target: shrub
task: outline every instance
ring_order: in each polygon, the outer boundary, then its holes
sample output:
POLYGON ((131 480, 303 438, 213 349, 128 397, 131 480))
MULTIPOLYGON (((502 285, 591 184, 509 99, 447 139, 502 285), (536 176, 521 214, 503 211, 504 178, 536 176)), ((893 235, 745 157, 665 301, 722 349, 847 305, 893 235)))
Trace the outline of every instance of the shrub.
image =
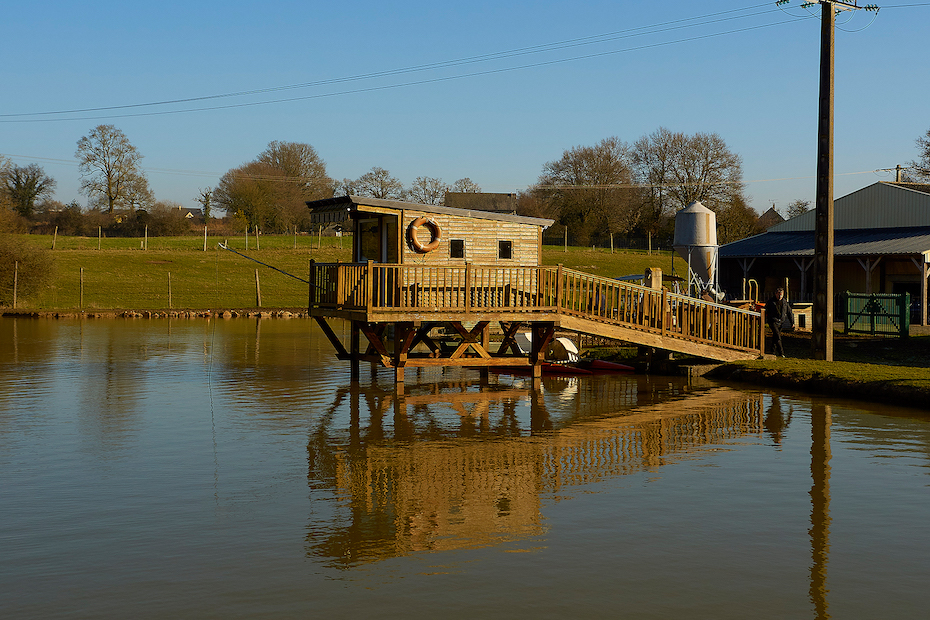
POLYGON ((0 234, 0 305, 11 306, 13 302, 14 276, 18 272, 16 279, 18 301, 35 295, 51 281, 54 268, 54 261, 49 251, 30 244, 23 237, 9 234, 0 234))

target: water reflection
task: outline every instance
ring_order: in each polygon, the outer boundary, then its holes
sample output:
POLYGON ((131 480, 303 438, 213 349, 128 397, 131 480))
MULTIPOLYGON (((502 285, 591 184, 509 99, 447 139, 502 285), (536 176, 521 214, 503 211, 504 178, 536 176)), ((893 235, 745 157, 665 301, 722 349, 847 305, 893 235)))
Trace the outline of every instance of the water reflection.
POLYGON ((622 608, 634 616, 700 617, 921 617, 925 612, 927 482, 930 427, 925 418, 876 406, 763 393, 674 378, 615 376, 545 378, 536 390, 531 380, 451 369, 410 369, 404 392, 397 394, 390 371, 365 371, 365 383, 350 384, 348 367, 333 360, 331 347, 308 321, 45 321, 0 319, 0 539, 6 541, 0 568, 0 617, 52 617, 138 615, 138 601, 162 601, 152 617, 234 616, 245 607, 266 618, 285 608, 344 615, 368 614, 393 596, 420 606, 410 615, 435 616, 445 593, 454 588, 470 616, 498 607, 508 616, 568 615, 577 607, 605 617, 622 608), (529 609, 513 592, 520 589, 539 606, 529 609))
MULTIPOLYGON (((679 399, 652 401, 656 390, 642 390, 642 377, 615 377, 602 381, 546 381, 539 390, 530 383, 480 389, 466 382, 420 384, 400 395, 376 385, 340 387, 331 407, 315 424, 308 441, 308 478, 311 489, 332 489, 341 508, 328 521, 314 523, 307 533, 307 553, 344 568, 419 551, 473 548, 533 537, 543 533, 542 498, 559 498, 568 489, 639 471, 653 470, 668 462, 689 457, 711 443, 763 433, 762 397, 718 386, 689 391, 686 407, 679 399), (558 399, 564 395, 587 405, 553 420, 546 403, 546 395, 558 399), (346 429, 335 423, 340 411, 349 410, 346 429), (392 415, 390 433, 383 420, 392 415), (644 392, 646 404, 634 404, 644 392), (621 398, 604 398, 608 391, 621 398)), ((665 391, 685 391, 684 384, 668 383, 665 391)))
POLYGON ((811 499, 811 525, 810 532, 812 561, 810 571, 810 597, 818 620, 830 618, 827 596, 827 566, 829 562, 830 498, 830 461, 831 457, 830 430, 832 413, 830 406, 817 402, 811 409, 811 469, 812 485, 810 493, 811 499))

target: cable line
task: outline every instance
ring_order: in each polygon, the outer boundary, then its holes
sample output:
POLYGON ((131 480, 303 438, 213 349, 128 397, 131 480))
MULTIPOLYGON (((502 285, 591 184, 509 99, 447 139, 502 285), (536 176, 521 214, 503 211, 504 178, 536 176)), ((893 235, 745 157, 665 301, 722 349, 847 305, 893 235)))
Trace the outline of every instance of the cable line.
MULTIPOLYGON (((224 243, 217 243, 218 247, 236 254, 242 257, 262 265, 290 277, 300 281, 306 284, 310 284, 310 281, 304 279, 278 268, 243 254, 229 247, 224 243)), ((317 284, 317 288, 323 289, 317 284)))
POLYGON ((691 42, 766 28, 809 19, 811 17, 799 17, 788 20, 714 33, 694 36, 675 40, 589 54, 497 69, 491 69, 456 75, 417 80, 388 85, 368 87, 310 95, 261 101, 174 110, 63 118, 16 119, 0 118, 0 123, 20 123, 69 121, 156 116, 183 113, 213 111, 309 100, 348 95, 368 93, 489 75, 518 71, 607 56, 623 53, 653 49, 664 46, 691 42))

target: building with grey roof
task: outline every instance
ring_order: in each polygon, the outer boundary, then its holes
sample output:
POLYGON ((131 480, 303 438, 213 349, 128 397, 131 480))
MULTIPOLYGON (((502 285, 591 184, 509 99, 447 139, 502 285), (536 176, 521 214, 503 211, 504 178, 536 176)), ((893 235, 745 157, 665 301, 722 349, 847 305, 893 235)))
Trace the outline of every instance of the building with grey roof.
MULTIPOLYGON (((921 301, 921 324, 927 324, 927 281, 930 258, 930 187, 879 182, 837 199, 834 203, 834 292, 844 291, 874 293, 910 293, 913 300, 921 301)), ((792 302, 811 301, 814 257, 814 210, 770 227, 765 233, 721 246, 719 252, 720 282, 732 297, 746 297, 751 279, 758 283, 762 299, 787 282, 788 297, 792 302)))

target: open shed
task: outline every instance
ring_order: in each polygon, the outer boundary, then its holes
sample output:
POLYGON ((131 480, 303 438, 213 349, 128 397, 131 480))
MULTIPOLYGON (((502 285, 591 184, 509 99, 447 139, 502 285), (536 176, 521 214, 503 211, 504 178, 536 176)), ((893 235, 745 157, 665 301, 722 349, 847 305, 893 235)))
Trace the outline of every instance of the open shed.
MULTIPOLYGON (((930 272, 930 186, 879 182, 834 200, 834 292, 847 291, 863 293, 908 293, 920 306, 920 324, 927 324, 928 276, 930 272)), ((730 295, 739 295, 746 281, 755 280, 760 284, 762 297, 766 298, 789 278, 789 299, 798 302, 812 301, 815 213, 810 211, 769 228, 766 233, 721 246, 719 253, 721 282, 730 295)))
POLYGON ((500 213, 354 196, 345 196, 308 202, 313 223, 351 223, 350 229, 354 232, 352 261, 360 263, 371 260, 378 263, 462 266, 466 264, 535 266, 541 264, 542 237, 544 229, 552 224, 553 220, 500 213))

